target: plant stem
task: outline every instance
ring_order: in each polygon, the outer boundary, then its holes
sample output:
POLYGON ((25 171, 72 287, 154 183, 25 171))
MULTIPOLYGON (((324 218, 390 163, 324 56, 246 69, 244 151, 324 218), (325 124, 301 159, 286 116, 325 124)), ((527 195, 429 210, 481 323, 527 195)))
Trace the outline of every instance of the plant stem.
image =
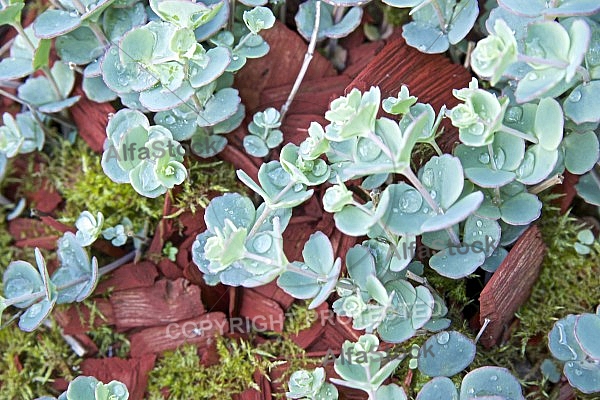
POLYGON ((557 174, 552 177, 529 189, 528 192, 532 194, 536 194, 536 195, 549 188, 555 185, 564 183, 563 182, 564 178, 562 174, 557 174))
POLYGON ((474 341, 476 344, 484 332, 491 321, 489 318, 485 318, 484 321, 484 322, 475 339, 474 341))
MULTIPOLYGON (((262 224, 273 210, 269 206, 265 204, 265 208, 264 208, 262 213, 259 217, 255 222, 247 237, 248 238, 252 237, 260 227, 262 224)), ((273 198, 273 203, 275 203, 286 193, 294 186, 297 182, 290 180, 290 181, 274 199, 273 198)))
POLYGON ((443 154, 442 150, 441 149, 438 145, 434 138, 429 142, 428 142, 433 148, 436 152, 438 156, 442 156, 443 154))
MULTIPOLYGON (((40 68, 50 83, 53 90, 60 100, 63 100, 64 98, 61 93, 58 85, 51 73, 49 68, 46 65, 40 68)), ((30 48, 34 55, 37 49, 26 34, 23 28, 20 24, 14 24, 13 27, 17 30, 18 34, 22 36, 27 44, 30 48)))
POLYGON ((95 36, 105 49, 111 44, 111 43, 97 23, 93 23, 89 22, 88 26, 95 36))
POLYGON ((589 71, 585 68, 581 66, 578 66, 575 71, 581 75, 584 82, 584 84, 586 84, 590 82, 591 78, 589 71))
MULTIPOLYGON (((423 197, 430 207, 438 214, 443 214, 444 212, 442 208, 438 205, 427 190, 422 184, 409 166, 402 171, 402 175, 406 176, 411 183, 419 192, 423 197)), ((445 229, 449 236, 452 242, 456 246, 462 245, 458 236, 451 227, 445 229)))
POLYGON ((376 135, 373 131, 369 131, 367 137, 380 148, 383 152, 390 160, 390 161, 394 162, 394 158, 389 147, 384 144, 380 137, 376 135))
POLYGON ((282 107, 280 113, 280 121, 283 121, 288 110, 299 89, 313 57, 317 42, 321 11, 321 1, 316 1, 315 5, 316 9, 314 26, 309 44, 305 54, 303 63, 297 76, 291 91, 285 103, 282 107))
POLYGON ((509 127, 503 124, 502 124, 499 130, 500 131, 504 132, 523 139, 535 144, 539 142, 537 138, 531 135, 527 134, 515 129, 509 127))

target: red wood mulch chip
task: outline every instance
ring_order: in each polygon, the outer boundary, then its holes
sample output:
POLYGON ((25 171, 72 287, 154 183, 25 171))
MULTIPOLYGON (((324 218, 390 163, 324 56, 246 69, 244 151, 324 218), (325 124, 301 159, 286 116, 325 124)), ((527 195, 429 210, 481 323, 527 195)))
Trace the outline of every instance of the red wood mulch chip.
MULTIPOLYGON (((251 328, 255 330, 262 331, 266 330, 279 332, 283 332, 283 324, 285 319, 284 312, 277 302, 260 294, 260 293, 250 290, 243 290, 240 305, 239 315, 248 320, 251 328)), ((230 327, 233 332, 245 331, 245 326, 239 327, 232 325, 230 327)))
POLYGON ((157 354, 167 350, 173 350, 185 344, 192 344, 197 345, 201 352, 205 352, 208 345, 213 339, 215 335, 222 335, 228 331, 228 322, 224 313, 218 312, 211 312, 198 317, 176 322, 162 326, 157 326, 140 330, 130 335, 131 348, 130 355, 134 358, 146 354, 157 354))
POLYGON ((190 284, 185 278, 174 281, 163 279, 158 281, 151 287, 143 287, 113 292, 109 298, 114 310, 116 328, 120 331, 132 328, 165 325, 169 323, 200 316, 205 312, 204 306, 201 299, 199 286, 190 284))
POLYGON ((136 264, 134 263, 127 263, 111 273, 107 279, 102 281, 98 284, 97 293, 103 293, 109 290, 116 291, 121 291, 138 288, 145 288, 153 286, 158 276, 158 272, 156 267, 151 261, 142 261, 136 264))
POLYGON ((504 332, 509 326, 514 317, 515 313, 519 308, 529 297, 531 290, 539 275, 541 265, 547 250, 538 228, 534 224, 521 236, 480 294, 480 324, 484 323, 485 318, 489 318, 491 321, 481 338, 481 342, 487 347, 495 346, 502 337, 504 332))
POLYGON ((107 137, 106 132, 106 127, 109 118, 109 114, 115 113, 114 107, 109 103, 97 103, 92 101, 87 98, 80 85, 76 85, 72 95, 81 95, 80 100, 73 106, 70 109, 73 120, 79 129, 78 133, 89 146, 94 151, 99 153, 103 151, 103 145, 107 137))
POLYGON ((146 389, 148 378, 148 373, 153 369, 156 358, 154 354, 147 354, 139 357, 126 360, 115 357, 97 359, 89 358, 84 360, 81 365, 83 375, 90 375, 94 376, 102 382, 107 383, 113 380, 117 380, 123 382, 128 388, 130 400, 141 400, 145 398, 144 393, 146 389))
POLYGON ((99 298, 94 300, 95 306, 100 314, 104 317, 102 318, 96 314, 90 328, 90 309, 82 303, 78 303, 68 307, 57 307, 53 314, 57 322, 62 328, 64 333, 69 335, 84 334, 89 331, 93 327, 97 327, 103 325, 115 325, 115 318, 112 305, 108 300, 99 298))

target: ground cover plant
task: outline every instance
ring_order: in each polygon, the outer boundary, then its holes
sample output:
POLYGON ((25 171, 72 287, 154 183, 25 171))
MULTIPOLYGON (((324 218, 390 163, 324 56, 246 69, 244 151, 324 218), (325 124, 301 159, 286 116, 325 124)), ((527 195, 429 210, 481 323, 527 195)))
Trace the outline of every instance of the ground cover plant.
POLYGON ((72 399, 219 398, 223 396, 306 399, 456 399, 595 398, 600 392, 598 241, 600 194, 599 105, 594 101, 600 75, 600 6, 594 1, 424 1, 224 1, 152 0, 53 1, 37 10, 21 1, 1 1, 0 24, 7 26, 0 64, 0 93, 5 101, 0 137, 0 170, 3 181, 2 288, 0 311, 3 327, 41 335, 51 331, 83 359, 81 371, 60 343, 51 345, 60 361, 32 379, 45 385, 13 385, 24 365, 40 365, 46 356, 13 344, 14 356, 5 358, 0 386, 8 398, 72 399), (420 77, 430 88, 450 82, 448 92, 420 103, 420 83, 364 81, 392 63, 387 49, 399 46, 416 57, 450 65, 445 52, 469 78, 453 88, 451 76, 420 77), (318 73, 343 83, 318 106, 318 73), (99 129, 83 130, 85 116, 96 104, 108 110, 99 129), (272 67, 295 58, 298 72, 271 88, 264 85, 291 71, 272 67), (267 36, 288 35, 274 57, 267 36), (356 55, 380 45, 375 57, 356 55), (253 326, 238 330, 241 316, 253 326), (256 92, 277 101, 256 101, 256 92), (234 171, 215 157, 234 163, 234 171))

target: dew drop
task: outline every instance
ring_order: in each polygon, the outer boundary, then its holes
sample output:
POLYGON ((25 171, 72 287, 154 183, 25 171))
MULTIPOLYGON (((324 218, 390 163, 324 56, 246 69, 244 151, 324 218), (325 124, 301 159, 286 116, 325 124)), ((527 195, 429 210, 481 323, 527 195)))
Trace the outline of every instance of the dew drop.
POLYGON ((479 157, 479 161, 484 164, 488 164, 490 160, 490 157, 488 153, 486 152, 482 153, 481 153, 479 157))
POLYGON ((521 164, 517 170, 517 173, 519 177, 526 177, 530 175, 533 171, 535 164, 535 156, 530 152, 526 152, 526 153, 523 160, 521 164))
POLYGON ((491 381, 496 381, 498 380, 498 376, 494 375, 493 374, 490 378, 491 381))
POLYGON ((494 154, 494 158, 495 164, 498 169, 501 169, 504 165, 506 158, 505 152, 501 149, 497 148, 499 149, 495 149, 494 154))
POLYGON ((443 331, 436 335, 436 340, 438 344, 443 345, 447 344, 449 342, 450 336, 449 338, 449 333, 445 331, 443 331))
POLYGON ((477 219, 476 224, 478 227, 482 227, 483 223, 481 220, 478 220, 477 219))
POLYGON ((430 168, 426 168, 423 173, 422 177, 421 181, 422 179, 423 184, 430 187, 433 186, 434 180, 434 171, 430 168))
POLYGON ((582 370, 580 369, 575 369, 575 375, 580 376, 583 374, 582 370))
POLYGON ((262 234, 262 235, 256 237, 256 238, 252 244, 252 247, 258 252, 262 254, 271 248, 271 244, 273 243, 273 238, 272 240, 271 235, 266 234, 262 234))
POLYGON ((506 113, 506 118, 507 122, 517 123, 521 120, 523 113, 523 112, 522 108, 518 106, 514 106, 509 108, 506 113))
POLYGON ((420 208, 422 204, 423 200, 420 194, 414 189, 409 189, 403 193, 399 202, 399 207, 403 212, 411 214, 417 212, 420 208))
POLYGON ((357 153, 359 157, 362 161, 372 161, 376 159, 381 153, 381 149, 375 146, 370 140, 364 138, 360 138, 358 142, 357 147, 357 153))
POLYGON ((437 195, 437 192, 435 190, 431 190, 430 195, 432 199, 435 199, 437 195))
POLYGON ((33 285, 29 280, 19 277, 10 280, 6 285, 4 290, 5 294, 8 298, 15 297, 26 294, 32 293, 34 289, 33 285))
POLYGON ((538 77, 537 73, 533 72, 532 71, 529 75, 528 79, 532 81, 538 79, 538 77))
POLYGON ((175 119, 172 115, 168 115, 164 118, 164 122, 168 125, 173 125, 175 123, 175 119))
POLYGON ((33 305, 27 310, 27 316, 31 318, 33 318, 37 316, 37 315, 41 313, 43 307, 42 307, 41 303, 37 303, 33 305))
POLYGON ((568 97, 568 100, 571 102, 575 103, 580 101, 581 97, 582 97, 581 92, 579 89, 575 89, 568 97))
POLYGON ((125 390, 120 386, 115 386, 114 385, 113 390, 114 395, 119 396, 124 396, 125 394, 125 390))

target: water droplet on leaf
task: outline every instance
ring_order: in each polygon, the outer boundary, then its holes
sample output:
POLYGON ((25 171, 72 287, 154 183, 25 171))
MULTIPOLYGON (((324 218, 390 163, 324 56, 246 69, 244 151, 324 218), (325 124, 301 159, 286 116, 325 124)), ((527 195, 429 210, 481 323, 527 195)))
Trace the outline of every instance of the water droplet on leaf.
POLYGON ((579 89, 575 89, 568 97, 568 100, 571 102, 575 103, 579 101, 580 101, 581 97, 582 97, 581 92, 579 89))
POLYGON ((420 194, 414 189, 410 189, 403 193, 400 200, 399 205, 401 210, 406 213, 414 213, 418 211, 421 207, 423 200, 420 194))
POLYGON ((442 332, 436 335, 436 341, 439 343, 437 344, 443 345, 447 344, 450 338, 449 335, 449 333, 445 331, 442 332))

